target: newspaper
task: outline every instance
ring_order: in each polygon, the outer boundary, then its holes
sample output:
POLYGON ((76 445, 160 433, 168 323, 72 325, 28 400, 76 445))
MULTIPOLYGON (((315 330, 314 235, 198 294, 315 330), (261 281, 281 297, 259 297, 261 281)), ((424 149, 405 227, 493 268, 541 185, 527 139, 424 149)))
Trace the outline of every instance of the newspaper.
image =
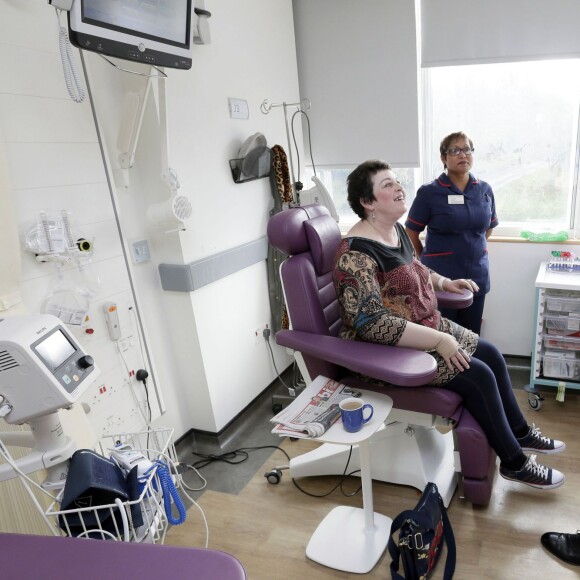
POLYGON ((342 399, 350 397, 360 397, 361 393, 328 378, 319 376, 310 384, 302 392, 293 402, 270 420, 275 426, 271 432, 275 434, 297 438, 313 438, 318 437, 325 433, 340 416, 339 404, 342 399))

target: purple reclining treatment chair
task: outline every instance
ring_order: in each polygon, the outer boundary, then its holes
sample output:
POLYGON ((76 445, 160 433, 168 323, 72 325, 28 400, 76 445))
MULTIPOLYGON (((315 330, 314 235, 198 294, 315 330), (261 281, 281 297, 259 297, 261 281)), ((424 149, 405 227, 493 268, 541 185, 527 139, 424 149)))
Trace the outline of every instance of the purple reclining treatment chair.
POLYGON ((61 580, 109 580, 117 578, 147 580, 158 580, 163 577, 173 580, 247 580, 247 575, 243 566, 237 558, 224 552, 212 549, 131 542, 118 542, 95 539, 0 533, 0 552, 2 556, 1 577, 5 580, 21 579, 25 580, 57 578, 61 580))
MULTIPOLYGON (((341 325, 340 308, 332 280, 334 259, 341 237, 338 225, 323 205, 292 207, 273 216, 268 223, 268 239, 273 246, 290 256, 281 266, 281 276, 291 328, 276 333, 276 343, 294 350, 301 370, 307 383, 321 375, 358 388, 385 393, 393 399, 393 410, 388 419, 389 425, 375 434, 371 440, 372 479, 413 486, 421 490, 431 480, 437 484, 446 505, 450 502, 458 482, 461 496, 474 504, 485 505, 489 502, 495 469, 495 455, 478 423, 462 405, 462 398, 456 394, 428 384, 435 375, 436 366, 433 357, 423 352, 405 348, 342 340, 338 336, 341 325), (353 371, 388 382, 389 386, 381 388, 367 384, 353 375, 353 371), (447 424, 453 429, 445 434, 434 427, 438 424, 447 424)), ((292 460, 290 464, 291 477, 343 473, 348 447, 326 444, 313 451, 292 460)), ((438 292, 439 306, 464 307, 472 302, 471 292, 462 296, 438 292)), ((352 459, 348 470, 357 469, 352 459)))

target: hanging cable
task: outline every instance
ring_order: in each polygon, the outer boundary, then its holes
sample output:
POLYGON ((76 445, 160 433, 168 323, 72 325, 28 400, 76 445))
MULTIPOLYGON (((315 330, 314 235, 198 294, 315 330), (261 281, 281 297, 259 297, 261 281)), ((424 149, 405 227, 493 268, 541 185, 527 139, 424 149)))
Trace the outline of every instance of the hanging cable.
POLYGON ((269 340, 267 340, 267 345, 269 349, 271 359, 278 378, 279 380, 286 389, 290 390, 292 388, 286 384, 283 379, 276 365, 276 364, 272 347, 269 340))
POLYGON ((77 69, 76 64, 66 28, 61 25, 60 18, 61 9, 55 8, 59 32, 59 43, 60 53, 65 81, 68 93, 73 100, 78 103, 83 102, 85 98, 85 93, 77 69))
MULTIPOLYGON (((314 163, 312 151, 311 138, 311 134, 310 121, 308 116, 306 112, 301 109, 297 109, 292 116, 291 121, 292 139, 293 137, 294 147, 296 151, 297 165, 297 170, 298 180, 300 177, 300 159, 299 152, 296 140, 296 136, 294 128, 294 120, 297 114, 301 114, 305 117, 307 124, 307 131, 310 157, 315 177, 316 175, 316 167, 314 163)), ((299 181, 296 182, 297 189, 302 190, 303 184, 299 181)))

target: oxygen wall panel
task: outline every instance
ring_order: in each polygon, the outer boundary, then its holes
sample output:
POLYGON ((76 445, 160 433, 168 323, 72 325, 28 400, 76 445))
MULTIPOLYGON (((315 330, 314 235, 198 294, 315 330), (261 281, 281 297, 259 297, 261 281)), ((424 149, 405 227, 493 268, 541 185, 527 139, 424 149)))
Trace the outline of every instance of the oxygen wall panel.
POLYGON ((106 180, 98 143, 12 143, 8 150, 9 162, 12 168, 12 185, 15 190, 39 187, 97 183, 102 183, 106 180))
MULTIPOLYGON (((61 62, 58 53, 48 53, 37 50, 2 44, 2 57, 0 61, 0 77, 5 83, 6 79, 10 79, 10 94, 14 94, 55 98, 68 98, 61 67, 61 62)), ((55 48, 58 40, 55 36, 55 48)), ((76 56, 78 63, 78 50, 76 56)))
POLYGON ((59 99, 6 94, 0 94, 0 115, 6 142, 53 142, 58 134, 58 140, 66 142, 85 142, 90 141, 97 142, 97 137, 92 119, 81 106, 67 98, 59 99), (10 114, 2 113, 9 110, 10 114))
POLYGON ((60 185, 52 187, 37 187, 21 191, 14 198, 14 208, 19 220, 22 233, 24 234, 29 224, 34 223, 38 214, 38 207, 49 211, 64 209, 71 212, 74 223, 83 229, 87 235, 92 235, 91 229, 84 226, 98 222, 115 220, 110 201, 110 195, 106 183, 99 182, 84 184, 60 185), (90 203, 90 212, 86 209, 90 203))

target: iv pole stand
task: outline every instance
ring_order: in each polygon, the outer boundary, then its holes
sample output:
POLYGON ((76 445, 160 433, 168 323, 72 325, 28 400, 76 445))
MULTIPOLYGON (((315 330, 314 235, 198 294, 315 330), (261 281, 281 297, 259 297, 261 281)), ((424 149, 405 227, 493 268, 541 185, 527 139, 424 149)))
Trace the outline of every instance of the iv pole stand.
POLYGON ((299 192, 296 188, 296 181, 293 164, 293 159, 291 150, 290 133, 288 124, 287 111, 288 107, 295 107, 300 111, 308 111, 312 105, 308 99, 303 99, 299 102, 295 103, 288 103, 284 102, 280 103, 274 103, 270 104, 266 98, 261 104, 260 109, 263 114, 268 114, 273 107, 283 107, 286 133, 288 149, 288 154, 290 169, 292 191, 295 205, 300 206, 300 196, 299 192))

